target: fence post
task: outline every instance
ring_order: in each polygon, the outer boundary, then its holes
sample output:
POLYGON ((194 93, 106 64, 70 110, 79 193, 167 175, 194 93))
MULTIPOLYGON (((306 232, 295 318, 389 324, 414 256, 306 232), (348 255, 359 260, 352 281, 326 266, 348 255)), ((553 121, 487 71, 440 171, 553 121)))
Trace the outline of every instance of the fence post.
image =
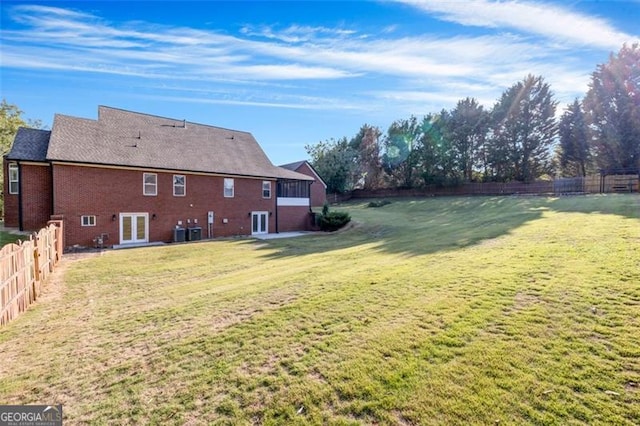
POLYGON ((55 219, 56 220, 51 220, 47 222, 47 226, 54 225, 55 227, 55 243, 54 248, 55 246, 55 251, 56 263, 59 261, 62 255, 64 247, 64 224, 63 220, 55 219))
POLYGON ((34 244, 33 255, 33 263, 34 277, 36 282, 39 282, 41 277, 40 270, 39 252, 37 244, 34 244))

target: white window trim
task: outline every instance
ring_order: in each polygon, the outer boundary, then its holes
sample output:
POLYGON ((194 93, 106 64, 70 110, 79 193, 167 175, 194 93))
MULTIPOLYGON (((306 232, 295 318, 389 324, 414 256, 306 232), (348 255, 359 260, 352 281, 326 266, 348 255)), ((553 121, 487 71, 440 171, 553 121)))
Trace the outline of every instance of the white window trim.
POLYGON ((96 216, 94 215, 82 215, 81 218, 81 226, 84 227, 89 227, 96 226, 96 216))
POLYGON ((17 164, 9 164, 8 168, 9 180, 9 184, 8 188, 9 190, 9 194, 19 194, 19 169, 17 164), (12 184, 16 183, 15 184, 16 188, 13 192, 12 190, 12 184), (15 172, 15 180, 11 178, 14 177, 12 172, 15 172))
POLYGON ((143 173, 143 195, 146 196, 157 196, 157 184, 158 182, 156 173, 143 173), (154 189, 153 193, 147 193, 147 185, 151 185, 152 184, 147 184, 146 180, 147 176, 154 176, 155 178, 155 182, 153 185, 153 189, 154 189))
POLYGON ((225 198, 233 198, 235 194, 235 182, 233 178, 224 178, 223 189, 223 194, 225 198), (227 182, 231 183, 230 187, 231 191, 230 195, 227 194, 227 188, 228 190, 227 182))
POLYGON ((266 199, 270 199, 272 198, 271 193, 272 195, 272 182, 270 181, 263 181, 262 184, 262 198, 266 199), (265 184, 268 185, 268 196, 265 196, 265 184))
POLYGON ((186 175, 179 175, 175 174, 177 175, 173 175, 173 196, 180 197, 186 196, 186 175), (183 185, 176 185, 176 177, 182 177, 183 181, 183 185), (176 188, 182 188, 184 193, 180 194, 176 194, 176 188))

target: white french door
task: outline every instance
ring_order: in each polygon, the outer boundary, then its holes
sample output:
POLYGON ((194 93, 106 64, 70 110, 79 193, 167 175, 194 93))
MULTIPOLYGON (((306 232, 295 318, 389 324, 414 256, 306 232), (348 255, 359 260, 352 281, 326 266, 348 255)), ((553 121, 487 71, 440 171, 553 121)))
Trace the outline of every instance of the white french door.
POLYGON ((252 212, 252 234, 268 234, 268 218, 269 212, 252 212))
POLYGON ((120 244, 143 243, 148 242, 148 213, 120 213, 120 244))

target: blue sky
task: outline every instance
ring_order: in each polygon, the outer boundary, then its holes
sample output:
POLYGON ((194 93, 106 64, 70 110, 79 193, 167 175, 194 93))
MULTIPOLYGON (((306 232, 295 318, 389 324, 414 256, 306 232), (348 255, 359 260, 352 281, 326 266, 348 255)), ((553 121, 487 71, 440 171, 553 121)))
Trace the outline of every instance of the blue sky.
POLYGON ((51 127, 55 113, 96 119, 98 104, 252 132, 274 164, 281 164, 308 158, 304 146, 332 138, 351 137, 366 123, 386 129, 393 121, 453 108, 458 100, 470 96, 490 109, 503 91, 529 74, 544 76, 561 106, 586 93, 591 73, 624 43, 640 42, 640 0, 563 1, 415 0, 367 2, 347 1, 221 2, 217 1, 63 2, 22 2, 2 0, 1 6, 0 96, 24 110, 26 118, 39 119, 51 127))

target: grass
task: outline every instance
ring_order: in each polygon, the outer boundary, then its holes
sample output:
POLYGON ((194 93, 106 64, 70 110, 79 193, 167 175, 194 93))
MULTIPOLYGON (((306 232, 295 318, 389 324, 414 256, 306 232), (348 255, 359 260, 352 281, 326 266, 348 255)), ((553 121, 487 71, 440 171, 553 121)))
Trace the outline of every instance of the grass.
POLYGON ((70 264, 60 289, 0 331, 0 402, 5 403, 63 403, 66 424, 480 424, 637 424, 640 417, 640 197, 635 194, 561 198, 519 197, 436 198, 397 200, 379 208, 368 208, 366 201, 335 207, 353 215, 353 227, 340 233, 263 242, 243 239, 107 252, 101 256, 70 264))
POLYGON ((23 240, 28 239, 28 234, 27 236, 1 231, 0 232, 0 248, 10 243, 15 243, 19 240, 21 239, 23 240))

